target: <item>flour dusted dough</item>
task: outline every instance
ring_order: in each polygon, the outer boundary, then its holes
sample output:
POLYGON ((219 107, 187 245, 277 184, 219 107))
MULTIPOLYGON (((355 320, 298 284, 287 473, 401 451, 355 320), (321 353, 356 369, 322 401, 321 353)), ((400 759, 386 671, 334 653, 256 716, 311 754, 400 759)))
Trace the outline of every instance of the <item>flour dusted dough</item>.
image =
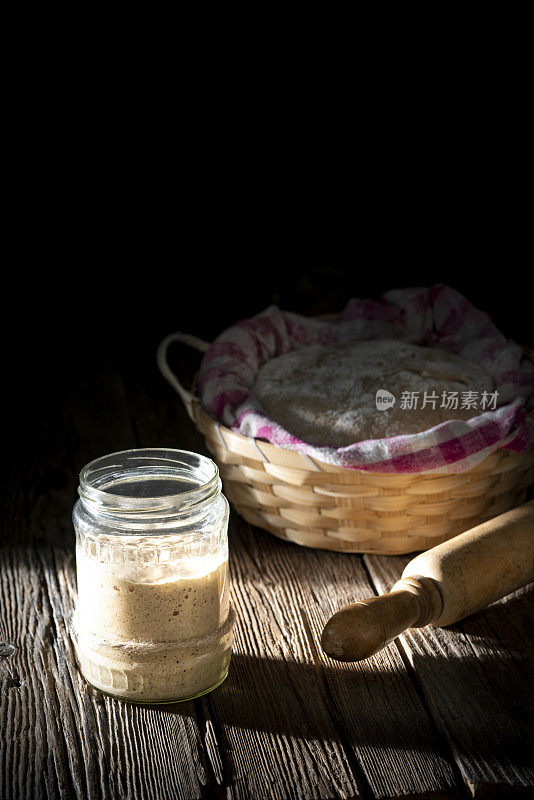
POLYGON ((418 346, 394 340, 376 340, 368 342, 355 342, 301 348, 266 362, 260 369, 253 390, 269 417, 280 424, 292 434, 311 444, 342 447, 364 440, 420 432, 449 419, 468 419, 481 413, 481 408, 449 410, 440 407, 443 392, 459 392, 459 407, 464 391, 493 391, 493 381, 487 372, 477 364, 437 349, 418 346), (435 409, 430 405, 423 409, 410 410, 400 408, 402 391, 419 392, 419 407, 422 403, 424 392, 436 392, 438 396, 435 409), (395 407, 385 410, 376 410, 376 391, 383 388, 396 397, 395 407))

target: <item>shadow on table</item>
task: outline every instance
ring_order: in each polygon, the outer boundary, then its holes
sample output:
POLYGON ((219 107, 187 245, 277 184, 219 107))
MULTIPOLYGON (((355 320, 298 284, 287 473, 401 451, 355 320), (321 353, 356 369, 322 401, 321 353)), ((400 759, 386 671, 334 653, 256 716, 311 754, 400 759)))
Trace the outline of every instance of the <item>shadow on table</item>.
MULTIPOLYGON (((425 711, 406 676, 392 669, 363 672, 359 666, 346 667, 342 670, 281 659, 271 659, 234 654, 227 680, 215 691, 200 700, 206 704, 206 712, 220 725, 325 741, 351 742, 359 745, 374 744, 405 750, 434 751, 441 746, 425 711)), ((191 703, 160 706, 158 713, 190 717, 193 712, 191 703)))
MULTIPOLYGON (((520 680, 520 672, 526 667, 503 648, 497 656, 482 654, 467 656, 411 653, 414 683, 409 673, 389 665, 387 659, 378 664, 374 659, 352 665, 327 665, 234 654, 228 677, 223 685, 200 701, 206 705, 204 712, 226 728, 234 727, 361 746, 374 745, 407 751, 434 752, 442 749, 439 732, 457 741, 459 735, 464 746, 490 761, 500 752, 514 764, 528 766, 531 761, 529 743, 533 712, 532 667, 520 680)), ((192 704, 161 706, 160 713, 190 716, 192 704)))

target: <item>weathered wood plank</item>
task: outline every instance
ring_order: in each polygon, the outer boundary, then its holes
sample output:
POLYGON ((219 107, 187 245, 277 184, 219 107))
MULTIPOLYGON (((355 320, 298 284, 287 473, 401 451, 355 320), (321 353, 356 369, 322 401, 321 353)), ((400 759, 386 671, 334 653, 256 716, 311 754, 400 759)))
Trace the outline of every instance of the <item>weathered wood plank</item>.
MULTIPOLYGON (((521 795, 534 791, 534 645, 532 641, 534 622, 534 586, 515 593, 475 615, 448 628, 411 629, 399 638, 399 646, 411 667, 439 727, 449 742, 464 780, 474 796, 511 796, 513 792, 521 795)), ((387 591, 400 575, 409 557, 366 556, 365 561, 372 577, 380 591, 387 591)))
MULTIPOLYGON (((251 745, 244 740, 243 731, 257 730, 268 753, 287 762, 295 757, 288 743, 296 737, 308 743, 309 757, 300 766, 302 776, 307 774, 309 758, 333 775, 332 748, 341 747, 361 793, 372 797, 443 796, 455 790, 455 777, 439 740, 397 652, 384 653, 364 665, 339 665, 323 656, 317 643, 325 620, 341 604, 373 592, 358 557, 312 550, 281 542, 235 518, 232 530, 232 589, 239 622, 236 633, 236 668, 222 688, 209 700, 226 733, 239 783, 248 780, 253 797, 287 796, 283 794, 258 794, 258 774, 264 766, 251 761, 251 745), (305 711, 304 721, 294 713, 297 707, 305 711), (284 750, 280 750, 281 736, 286 740, 284 750)), ((316 794, 298 796, 343 796, 339 782, 330 788, 319 785, 316 794)))

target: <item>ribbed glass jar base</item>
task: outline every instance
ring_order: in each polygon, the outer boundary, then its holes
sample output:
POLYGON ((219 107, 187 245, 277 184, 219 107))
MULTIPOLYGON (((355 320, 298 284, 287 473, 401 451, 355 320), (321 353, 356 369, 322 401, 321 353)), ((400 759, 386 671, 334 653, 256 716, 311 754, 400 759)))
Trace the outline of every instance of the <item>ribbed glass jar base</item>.
POLYGON ((87 682, 94 689, 98 691, 105 696, 120 700, 124 702, 143 705, 167 705, 177 703, 185 702, 196 699, 209 693, 216 689, 223 684, 228 675, 229 667, 217 683, 201 691, 194 695, 187 697, 180 697, 162 700, 141 700, 130 697, 124 697, 104 690, 93 684, 86 678, 87 682))
POLYGON ((77 638, 74 625, 72 632, 76 655, 81 673, 94 688, 105 694, 124 700, 141 703, 170 703, 188 700, 211 691, 223 682, 228 672, 232 649, 234 614, 232 608, 228 620, 216 635, 186 643, 162 644, 146 643, 110 644, 91 637, 77 638))

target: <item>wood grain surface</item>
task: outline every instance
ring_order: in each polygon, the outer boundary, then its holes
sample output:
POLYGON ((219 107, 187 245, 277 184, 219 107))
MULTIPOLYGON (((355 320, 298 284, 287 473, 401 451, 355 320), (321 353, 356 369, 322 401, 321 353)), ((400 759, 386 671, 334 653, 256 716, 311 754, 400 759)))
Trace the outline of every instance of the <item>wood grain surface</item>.
POLYGON ((68 629, 76 592, 73 531, 70 516, 76 496, 77 474, 86 462, 105 453, 136 446, 173 446, 207 452, 172 390, 161 379, 154 367, 141 372, 133 368, 123 376, 112 371, 64 382, 59 389, 43 396, 24 457, 13 463, 1 499, 0 626, 0 798, 137 798, 428 798, 530 795, 534 786, 532 768, 533 594, 526 589, 452 628, 411 631, 371 659, 356 665, 337 664, 321 654, 319 639, 324 621, 341 606, 389 587, 401 572, 406 558, 352 556, 308 549, 285 543, 231 515, 230 535, 232 598, 237 614, 234 654, 228 680, 214 692, 195 701, 159 707, 128 704, 100 695, 86 684, 77 670, 68 629))

